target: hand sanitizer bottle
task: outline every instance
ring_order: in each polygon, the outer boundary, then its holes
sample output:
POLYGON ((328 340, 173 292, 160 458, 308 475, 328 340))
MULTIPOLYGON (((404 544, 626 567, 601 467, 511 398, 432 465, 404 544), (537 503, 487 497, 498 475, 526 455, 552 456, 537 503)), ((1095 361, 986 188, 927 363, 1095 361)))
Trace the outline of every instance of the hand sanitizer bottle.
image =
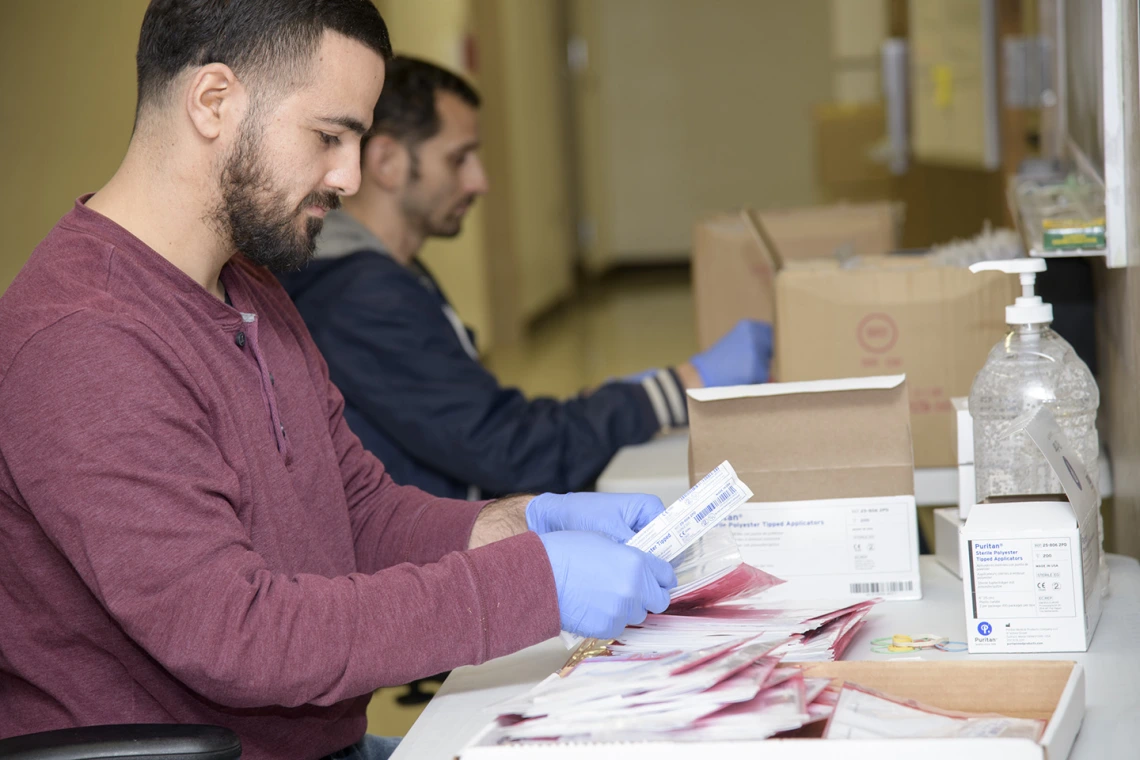
MULTIPOLYGON (((1093 482, 1099 483, 1099 440, 1095 422, 1100 398, 1095 378, 1067 341, 1049 327, 1053 319, 1053 308, 1034 293, 1036 273, 1046 270, 1046 261, 1037 257, 1002 261, 981 262, 970 267, 972 272, 995 270, 1019 275, 1023 293, 1005 312, 1010 332, 994 347, 972 385, 968 404, 974 424, 975 466, 978 502, 993 496, 1020 496, 1064 493, 1059 480, 1028 434, 1012 431, 1014 422, 1046 405, 1087 468, 1093 482)), ((1107 571, 1103 550, 1103 521, 1098 510, 1101 565, 1099 569, 1107 589, 1107 571)))

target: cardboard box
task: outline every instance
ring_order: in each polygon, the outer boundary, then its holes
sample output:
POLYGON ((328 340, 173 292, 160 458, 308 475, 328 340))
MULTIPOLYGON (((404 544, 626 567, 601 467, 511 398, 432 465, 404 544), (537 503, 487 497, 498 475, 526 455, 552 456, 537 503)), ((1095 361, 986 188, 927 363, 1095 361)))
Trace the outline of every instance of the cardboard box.
POLYGON ((699 389, 688 391, 690 423, 689 474, 694 484, 726 458, 755 495, 753 501, 724 521, 735 537, 745 561, 788 581, 766 593, 767 598, 921 598, 909 409, 905 376, 699 389))
POLYGON ((461 752, 462 760, 495 760, 523 756, 535 758, 605 760, 678 760, 706 756, 726 760, 800 760, 839 757, 861 760, 908 757, 937 760, 1066 760, 1071 750, 1085 713, 1085 675, 1082 667, 1075 662, 1018 660, 1014 661, 874 662, 837 662, 802 665, 806 676, 847 681, 943 709, 1047 720, 1046 730, 1037 744, 1026 739, 992 738, 949 738, 831 741, 811 737, 749 741, 714 742, 550 743, 516 746, 495 746, 488 737, 490 728, 461 752))
MULTIPOLYGON (((909 698, 941 709, 1048 720, 1044 734, 1037 744, 1024 739, 955 739, 861 740, 848 742, 835 756, 862 758, 920 757, 924 760, 1032 758, 1040 760, 1064 760, 1069 755, 1085 713, 1085 678, 1082 666, 1072 661, 1022 661, 893 662, 833 662, 802 666, 807 677, 825 677, 859 684, 901 698, 909 698)), ((765 745, 763 757, 780 756, 769 752, 765 745)))
POLYGON ((960 565, 960 530, 964 522, 960 517, 959 509, 952 507, 934 509, 934 548, 936 560, 956 577, 961 578, 960 565))
POLYGON ((955 415, 949 399, 967 393, 991 349, 1007 333, 1003 309, 1017 297, 1017 279, 1002 274, 983 278, 964 269, 928 265, 921 257, 888 257, 859 269, 842 269, 836 264, 788 267, 777 278, 776 361, 782 380, 790 381, 889 372, 906 372, 910 387, 916 467, 939 467, 956 465, 957 452, 952 430, 955 415))
POLYGON ((698 341, 702 351, 714 344, 742 318, 775 321, 775 275, 785 261, 883 254, 895 249, 903 209, 897 204, 882 202, 766 211, 741 211, 711 215, 694 226, 693 283, 698 341), (770 236, 769 244, 763 241, 762 235, 770 236))
POLYGON ((1088 648, 1101 614, 1101 580, 1099 576, 1098 489, 1050 413, 1044 407, 1021 427, 1038 446, 1063 485, 1067 496, 1023 497, 984 502, 974 506, 961 531, 960 554, 967 623, 967 642, 970 653, 1083 652, 1088 648))
POLYGON ((945 467, 957 464, 951 397, 966 395, 989 350, 1005 335, 1004 308, 1020 294, 1016 279, 1000 273, 972 274, 963 269, 934 266, 920 256, 877 256, 893 250, 900 207, 887 203, 773 212, 743 212, 706 219, 695 228, 693 264, 694 298, 700 346, 709 347, 741 318, 766 319, 774 322, 776 339, 773 374, 780 381, 800 381, 906 372, 910 388, 916 466, 945 467))

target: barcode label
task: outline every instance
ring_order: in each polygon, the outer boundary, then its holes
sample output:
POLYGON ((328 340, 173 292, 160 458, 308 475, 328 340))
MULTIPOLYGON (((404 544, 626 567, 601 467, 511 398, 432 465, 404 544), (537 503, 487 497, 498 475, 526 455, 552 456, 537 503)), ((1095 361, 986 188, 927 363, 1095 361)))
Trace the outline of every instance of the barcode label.
POLYGON ((913 581, 900 581, 896 582, 876 582, 854 583, 850 584, 850 593, 863 594, 894 594, 912 591, 914 586, 913 581))
POLYGON ((706 507, 694 516, 698 522, 703 522, 715 509, 717 504, 713 503, 706 507))
POLYGON ((717 507, 723 505, 732 499, 736 494, 736 487, 730 484, 727 488, 722 491, 714 498, 713 502, 694 515, 695 520, 702 523, 717 507))
POLYGON ((752 491, 737 476, 727 460, 705 476, 693 487, 629 540, 627 544, 666 561, 671 561, 734 510, 753 496, 752 491))
POLYGON ((737 492, 735 485, 729 484, 724 490, 719 493, 715 500, 716 505, 722 505, 734 497, 737 492))

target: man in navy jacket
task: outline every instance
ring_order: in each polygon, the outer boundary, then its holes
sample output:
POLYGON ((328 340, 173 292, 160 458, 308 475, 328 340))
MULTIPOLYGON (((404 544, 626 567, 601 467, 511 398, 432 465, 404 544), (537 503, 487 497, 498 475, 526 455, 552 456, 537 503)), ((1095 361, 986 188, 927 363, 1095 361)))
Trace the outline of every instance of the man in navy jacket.
POLYGON ((474 498, 520 492, 564 492, 588 488, 620 447, 646 441, 660 431, 687 425, 685 388, 766 382, 771 350, 771 327, 766 323, 742 321, 714 347, 683 364, 608 383, 574 399, 527 398, 517 389, 503 387, 479 362, 474 340, 417 254, 427 238, 457 236, 467 209, 489 188, 477 153, 479 96, 462 78, 431 63, 400 57, 390 64, 371 132, 362 148, 361 191, 327 216, 315 259, 304 270, 280 276, 328 363, 332 379, 345 397, 344 418, 364 443, 385 465, 394 479, 441 496, 474 498))

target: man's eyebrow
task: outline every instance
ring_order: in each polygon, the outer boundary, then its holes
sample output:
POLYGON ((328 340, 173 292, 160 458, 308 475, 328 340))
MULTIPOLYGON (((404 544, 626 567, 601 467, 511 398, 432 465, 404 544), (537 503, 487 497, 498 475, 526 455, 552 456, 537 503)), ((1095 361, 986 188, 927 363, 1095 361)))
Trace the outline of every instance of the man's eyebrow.
POLYGON ((333 124, 350 130, 362 136, 367 132, 367 127, 360 121, 352 117, 346 116, 321 116, 318 120, 329 124, 333 124))

